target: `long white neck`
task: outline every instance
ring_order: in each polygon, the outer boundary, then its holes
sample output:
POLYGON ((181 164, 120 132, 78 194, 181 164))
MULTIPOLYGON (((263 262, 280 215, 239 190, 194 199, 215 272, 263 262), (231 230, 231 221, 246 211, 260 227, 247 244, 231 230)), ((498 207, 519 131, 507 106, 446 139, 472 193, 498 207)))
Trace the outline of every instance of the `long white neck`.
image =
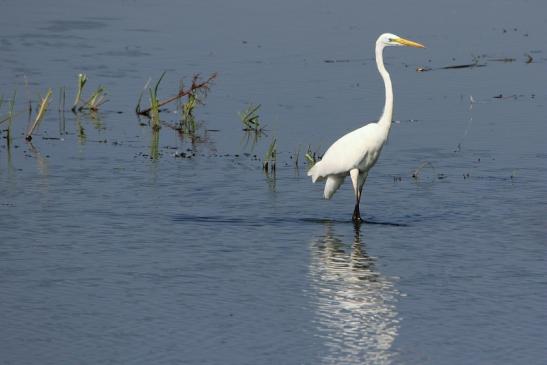
POLYGON ((383 58, 383 50, 385 46, 382 43, 378 42, 376 44, 375 54, 377 66, 380 74, 381 75, 385 85, 385 104, 384 108, 383 113, 378 123, 382 126, 388 131, 391 125, 392 120, 393 108, 393 94, 392 85, 389 73, 387 71, 384 65, 383 58))

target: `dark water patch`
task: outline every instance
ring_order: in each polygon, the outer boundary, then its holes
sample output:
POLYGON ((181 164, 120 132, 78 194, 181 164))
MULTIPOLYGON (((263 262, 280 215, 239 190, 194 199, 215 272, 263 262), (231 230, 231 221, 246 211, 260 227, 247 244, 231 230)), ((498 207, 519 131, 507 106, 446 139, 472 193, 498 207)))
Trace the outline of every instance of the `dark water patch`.
POLYGON ((107 51, 108 52, 97 53, 97 55, 101 56, 124 57, 137 57, 150 56, 151 54, 147 52, 142 51, 139 47, 133 47, 127 46, 122 49, 107 51))
POLYGON ((53 32, 64 32, 78 30, 92 30, 99 29, 107 27, 107 24, 105 22, 94 20, 55 20, 49 21, 49 25, 41 28, 40 29, 53 32))
POLYGON ((145 28, 128 28, 123 30, 130 32, 148 33, 156 33, 159 31, 157 30, 145 28))
POLYGON ((36 39, 37 40, 42 40, 46 39, 51 40, 77 40, 79 41, 87 39, 84 37, 71 34, 61 34, 41 33, 24 33, 16 36, 23 41, 36 39))
MULTIPOLYGON (((177 214, 172 219, 177 222, 204 223, 211 224, 226 224, 240 226, 271 226, 288 225, 301 223, 318 224, 356 224, 350 219, 312 218, 268 217, 259 218, 237 217, 209 216, 202 216, 183 214, 177 214)), ((409 225, 403 223, 391 222, 367 219, 366 219, 361 222, 361 224, 372 225, 380 225, 396 227, 405 227, 409 225)))

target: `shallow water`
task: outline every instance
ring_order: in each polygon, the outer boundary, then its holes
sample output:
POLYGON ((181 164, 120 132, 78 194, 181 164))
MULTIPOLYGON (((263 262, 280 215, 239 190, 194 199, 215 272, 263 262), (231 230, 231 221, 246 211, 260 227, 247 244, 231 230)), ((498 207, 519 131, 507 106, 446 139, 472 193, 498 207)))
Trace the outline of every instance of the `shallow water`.
MULTIPOLYGON (((23 140, 27 114, 18 114, 12 126, 16 136, 10 149, 3 138, 0 150, 0 358, 2 363, 18 363, 359 364, 543 363, 547 355, 546 279, 547 197, 546 103, 545 6, 542 2, 461 2, 445 5, 434 2, 415 7, 405 2, 376 5, 353 1, 342 4, 325 2, 261 3, 240 0, 233 2, 122 1, 81 4, 60 1, 48 8, 34 1, 5 1, 0 17, 0 94, 7 98, 17 89, 17 112, 51 86, 56 99, 30 145, 23 140), (338 136, 379 115, 384 93, 372 57, 372 45, 379 32, 391 31, 427 44, 428 49, 386 49, 386 62, 395 86, 395 118, 389 142, 368 179, 361 209, 366 223, 356 228, 350 221, 354 196, 347 182, 331 201, 322 201, 322 185, 310 183, 302 156, 297 169, 293 156, 309 146, 321 152, 338 136), (155 79, 168 70, 160 92, 164 97, 176 91, 179 78, 219 71, 219 77, 199 113, 202 141, 194 144, 165 126, 160 132, 160 159, 150 159, 152 136, 148 125, 133 114, 138 95, 149 78, 155 79), (71 105, 79 72, 88 74, 87 92, 101 84, 106 86, 110 100, 96 117, 57 112, 59 86, 67 86, 67 105, 71 105), (261 104, 260 114, 269 131, 255 144, 247 142, 237 114, 250 103, 261 104), (260 161, 273 137, 277 137, 279 154, 275 176, 263 174, 260 161), (476 55, 485 67, 417 73, 414 69, 471 63, 476 55), (410 175, 425 161, 429 162, 414 180, 410 175), (182 151, 191 158, 174 157, 182 151), (514 62, 492 60, 508 57, 514 62)), ((177 114, 163 113, 165 121, 177 121, 177 114)), ((8 113, 4 102, 0 115, 8 113)))

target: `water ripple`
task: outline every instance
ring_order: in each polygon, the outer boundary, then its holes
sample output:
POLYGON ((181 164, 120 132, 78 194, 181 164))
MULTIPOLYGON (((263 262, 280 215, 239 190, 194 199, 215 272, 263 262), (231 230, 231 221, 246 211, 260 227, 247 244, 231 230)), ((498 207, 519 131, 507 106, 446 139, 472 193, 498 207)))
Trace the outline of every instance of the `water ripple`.
POLYGON ((357 227, 355 238, 351 245, 345 243, 334 235, 331 225, 326 225, 325 235, 311 242, 312 255, 309 268, 312 286, 315 291, 313 299, 316 309, 316 325, 319 336, 325 343, 326 352, 323 357, 323 363, 366 364, 390 364, 393 360, 394 352, 390 350, 399 330, 399 319, 396 303, 400 294, 391 280, 378 272, 375 266, 375 259, 367 255, 364 243, 361 241, 357 227))

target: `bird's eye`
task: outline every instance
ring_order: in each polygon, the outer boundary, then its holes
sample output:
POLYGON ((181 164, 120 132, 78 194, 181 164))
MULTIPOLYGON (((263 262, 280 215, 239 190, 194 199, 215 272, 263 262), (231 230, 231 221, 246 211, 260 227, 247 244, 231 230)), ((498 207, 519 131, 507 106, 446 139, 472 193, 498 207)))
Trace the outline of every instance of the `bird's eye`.
POLYGON ((389 42, 393 42, 394 40, 394 38, 388 38, 389 42))

